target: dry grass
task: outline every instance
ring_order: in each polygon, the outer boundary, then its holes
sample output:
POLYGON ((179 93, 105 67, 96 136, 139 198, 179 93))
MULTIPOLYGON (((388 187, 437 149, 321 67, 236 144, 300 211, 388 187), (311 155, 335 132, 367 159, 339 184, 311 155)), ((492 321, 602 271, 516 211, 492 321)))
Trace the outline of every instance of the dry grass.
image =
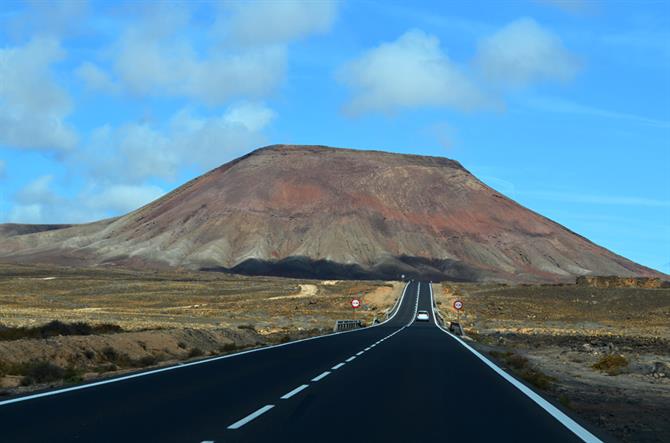
POLYGON ((620 374, 623 369, 628 366, 629 362, 623 355, 615 354, 609 354, 600 358, 596 363, 592 365, 593 368, 607 373, 607 374, 612 376, 620 374))
POLYGON ((366 282, 346 281, 328 282, 265 277, 248 277, 218 273, 194 272, 140 272, 112 269, 75 269, 40 266, 0 265, 0 323, 17 327, 33 327, 57 320, 64 322, 88 322, 95 326, 104 323, 116 324, 127 330, 136 330, 156 328, 191 328, 204 329, 250 325, 263 334, 286 330, 332 327, 334 320, 353 317, 350 302, 352 295, 363 296, 364 307, 356 312, 357 317, 369 322, 387 305, 391 305, 397 295, 393 285, 382 282, 366 282), (385 291, 391 296, 381 299, 377 295, 367 304, 366 294, 377 294, 385 291))

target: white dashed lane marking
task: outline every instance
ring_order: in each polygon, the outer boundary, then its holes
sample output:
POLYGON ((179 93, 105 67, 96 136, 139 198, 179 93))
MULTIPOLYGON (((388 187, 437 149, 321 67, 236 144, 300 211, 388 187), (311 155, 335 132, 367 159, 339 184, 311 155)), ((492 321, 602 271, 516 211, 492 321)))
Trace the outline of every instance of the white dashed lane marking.
MULTIPOLYGON (((227 428, 233 430, 239 428, 250 422, 265 413, 272 409, 275 405, 270 404, 264 406, 238 421, 229 426, 227 428)), ((354 360, 365 352, 405 329, 408 325, 402 327, 359 352, 355 355, 348 358, 346 360, 332 367, 331 370, 336 370, 348 363, 354 360)), ((300 392, 308 388, 309 384, 304 384, 283 395, 280 399, 286 400, 294 396, 300 392)), ((310 381, 314 382, 318 382, 330 374, 330 371, 324 371, 324 372, 315 377, 310 381)), ((415 305, 415 312, 418 306, 418 289, 417 291, 417 299, 415 305)), ((212 441, 204 441, 200 443, 215 443, 212 441)))
POLYGON ((243 426, 273 408, 275 406, 270 404, 271 405, 266 405, 261 408, 229 426, 228 425, 228 429, 234 430, 239 428, 243 426))
POLYGON ((325 371, 319 375, 311 380, 314 382, 316 382, 324 378, 330 374, 332 372, 328 371, 325 371))
POLYGON ((285 400, 290 398, 308 387, 310 385, 304 384, 294 389, 281 397, 280 398, 285 400))

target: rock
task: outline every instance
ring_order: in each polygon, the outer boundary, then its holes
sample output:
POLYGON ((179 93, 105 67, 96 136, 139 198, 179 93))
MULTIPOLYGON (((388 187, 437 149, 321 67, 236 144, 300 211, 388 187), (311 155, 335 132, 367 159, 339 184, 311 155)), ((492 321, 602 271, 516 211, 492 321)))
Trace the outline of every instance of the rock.
POLYGON ((651 371, 651 375, 655 378, 665 378, 670 372, 670 367, 667 363, 661 362, 654 362, 651 371))

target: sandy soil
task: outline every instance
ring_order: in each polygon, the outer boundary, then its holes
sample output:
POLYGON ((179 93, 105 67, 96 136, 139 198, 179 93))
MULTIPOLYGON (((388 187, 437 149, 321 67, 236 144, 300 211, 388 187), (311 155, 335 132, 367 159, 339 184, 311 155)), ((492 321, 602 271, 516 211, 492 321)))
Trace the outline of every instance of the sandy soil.
POLYGON ((495 356, 512 354, 528 360, 528 366, 547 376, 551 383, 543 394, 624 442, 670 442, 670 354, 670 290, 664 289, 579 287, 574 285, 550 286, 514 286, 459 284, 445 284, 434 286, 435 301, 448 321, 458 318, 452 304, 455 299, 463 300, 465 308, 459 319, 481 352, 493 353, 495 359, 518 375, 522 373, 508 359, 495 356), (611 374, 594 368, 595 364, 609 356, 622 356, 626 364, 611 374))
POLYGON ((62 368, 70 368, 85 379, 118 371, 233 351, 253 346, 259 346, 331 332, 336 319, 360 319, 370 325, 375 317, 382 319, 400 295, 403 285, 397 282, 328 281, 236 276, 217 273, 171 272, 138 272, 109 269, 74 269, 38 266, 0 265, 0 326, 38 326, 54 320, 95 324, 109 323, 121 326, 126 332, 102 335, 53 337, 46 339, 0 341, 0 385, 6 394, 45 386, 40 383, 20 388, 22 364, 37 361, 50 362, 62 368), (361 298, 362 307, 354 313, 349 302, 355 296, 361 298))

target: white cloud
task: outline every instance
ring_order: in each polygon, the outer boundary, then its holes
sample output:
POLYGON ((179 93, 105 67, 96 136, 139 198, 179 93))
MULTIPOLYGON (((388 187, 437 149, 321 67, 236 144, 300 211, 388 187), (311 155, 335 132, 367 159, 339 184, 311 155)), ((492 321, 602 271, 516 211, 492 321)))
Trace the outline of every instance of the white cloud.
POLYGON ((171 96, 189 97, 210 105, 219 105, 234 97, 245 96, 262 96, 268 94, 283 80, 286 63, 285 48, 277 46, 266 47, 243 50, 214 51, 205 57, 198 56, 196 52, 188 43, 178 39, 176 35, 170 35, 166 38, 154 38, 141 29, 133 29, 127 33, 121 41, 119 54, 115 64, 115 70, 122 83, 131 91, 140 95, 171 96))
POLYGON ((480 41, 475 59, 475 64, 479 69, 486 80, 494 84, 513 87, 522 87, 534 82, 549 80, 567 81, 572 79, 579 70, 579 63, 575 57, 565 49, 560 39, 554 34, 538 25, 532 18, 522 18, 509 24, 494 34, 480 41))
POLYGON ((164 190, 158 186, 148 185, 114 185, 105 189, 101 192, 87 199, 91 208, 107 211, 111 211, 124 214, 143 206, 160 197, 164 194, 164 190))
POLYGON ((35 38, 24 46, 0 49, 0 143, 11 147, 22 148, 68 150, 74 147, 77 142, 77 136, 74 130, 64 121, 71 109, 71 103, 68 94, 54 82, 49 71, 50 65, 63 59, 65 55, 58 42, 50 38, 35 38))
POLYGON ((86 88, 92 91, 100 91, 110 93, 118 92, 119 88, 119 85, 113 82, 107 73, 96 65, 90 62, 83 62, 75 71, 75 75, 84 82, 86 88))
POLYGON ((546 191, 540 190, 538 191, 519 191, 519 195, 536 197, 548 200, 572 203, 594 204, 601 205, 624 206, 657 207, 670 207, 670 200, 664 200, 642 197, 628 196, 602 195, 566 192, 562 191, 546 191))
POLYGON ((113 185, 103 188, 93 182, 81 192, 68 198, 57 194, 53 188, 54 176, 46 175, 37 178, 26 186, 16 194, 13 205, 9 214, 9 221, 19 223, 75 223, 88 222, 115 215, 123 214, 136 209, 158 198, 165 193, 162 188, 152 185, 113 185))
POLYGON ((670 128, 670 121, 660 120, 638 115, 609 110, 591 106, 584 105, 560 98, 552 97, 537 97, 527 101, 527 105, 532 108, 544 111, 571 114, 576 114, 597 117, 625 120, 642 124, 664 128, 670 128))
POLYGON ((244 102, 229 108, 222 118, 230 125, 239 125, 243 126, 250 131, 259 131, 266 127, 276 116, 275 112, 261 104, 248 102, 244 102))
POLYGON ((81 159, 85 165, 92 169, 91 173, 96 180, 104 179, 109 182, 140 183, 151 176, 169 180, 174 179, 179 169, 184 166, 194 166, 200 169, 207 169, 218 166, 236 155, 266 142, 262 132, 271 123, 275 116, 275 112, 261 104, 255 103, 243 102, 229 107, 222 115, 206 117, 196 116, 191 109, 183 109, 172 116, 166 128, 152 126, 148 123, 129 124, 116 128, 105 126, 97 129, 91 138, 85 157, 81 159))
POLYGON ((361 56, 345 65, 338 73, 339 80, 348 85, 354 90, 354 97, 345 109, 354 114, 371 111, 393 112, 397 110, 427 106, 442 106, 465 110, 470 110, 491 105, 479 89, 468 78, 457 65, 453 63, 441 49, 438 39, 419 30, 405 32, 397 41, 383 44, 366 52, 361 56))
POLYGON ((185 97, 212 106, 220 105, 232 99, 264 97, 271 93, 284 80, 287 63, 287 47, 292 41, 314 33, 322 33, 329 30, 337 12, 337 4, 333 2, 304 2, 283 1, 236 3, 219 8, 212 26, 194 26, 191 22, 191 11, 188 5, 159 3, 151 5, 139 21, 127 26, 112 51, 114 78, 91 63, 80 66, 78 73, 92 89, 114 91, 119 87, 140 96, 185 97))
POLYGON ((88 12, 88 2, 84 0, 61 0, 55 1, 27 0, 26 7, 13 15, 7 26, 9 31, 17 37, 28 35, 35 35, 36 29, 40 36, 60 37, 67 36, 78 33, 86 22, 85 18, 88 12))
POLYGON ((248 2, 237 2, 232 5, 233 13, 229 20, 223 20, 221 26, 224 32, 229 33, 235 42, 247 45, 271 45, 287 43, 314 33, 324 33, 330 30, 337 14, 338 2, 334 1, 320 1, 316 2, 290 1, 248 2))

